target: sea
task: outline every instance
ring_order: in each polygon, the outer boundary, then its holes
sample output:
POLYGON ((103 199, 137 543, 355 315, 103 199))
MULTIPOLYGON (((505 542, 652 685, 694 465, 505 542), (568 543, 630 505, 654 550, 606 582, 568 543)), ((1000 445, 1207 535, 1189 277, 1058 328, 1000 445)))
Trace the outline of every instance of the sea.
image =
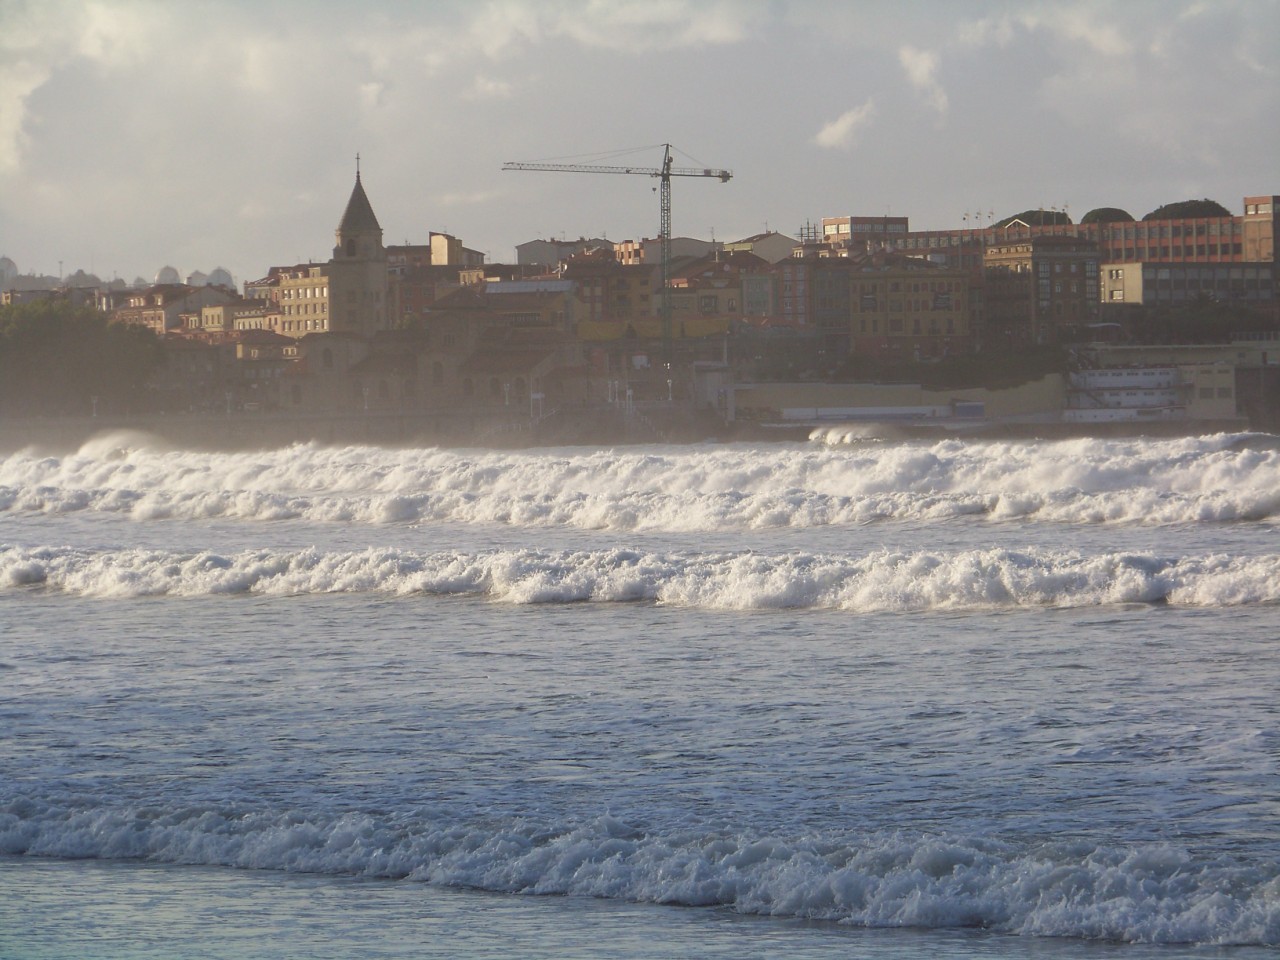
POLYGON ((137 432, 97 436, 74 451, 31 448, 0 454, 0 958, 782 958, 1132 960, 1275 957, 1280 943, 1280 438, 1263 434, 1027 440, 892 438, 833 428, 802 441, 505 450, 302 445, 246 453, 179 449, 137 432))

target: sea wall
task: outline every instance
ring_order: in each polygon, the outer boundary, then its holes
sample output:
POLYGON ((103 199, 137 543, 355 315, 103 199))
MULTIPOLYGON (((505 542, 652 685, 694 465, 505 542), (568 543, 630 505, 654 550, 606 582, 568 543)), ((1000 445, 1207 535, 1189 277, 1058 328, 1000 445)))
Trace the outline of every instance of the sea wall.
POLYGON ((738 419, 761 420, 780 419, 783 410, 809 408, 817 410, 868 409, 950 408, 954 402, 983 404, 983 418, 992 421, 1055 421, 1061 418, 1065 397, 1065 385, 1062 375, 1053 374, 1036 381, 1005 389, 973 388, 934 390, 915 384, 822 383, 767 383, 741 386, 736 389, 735 404, 738 419))

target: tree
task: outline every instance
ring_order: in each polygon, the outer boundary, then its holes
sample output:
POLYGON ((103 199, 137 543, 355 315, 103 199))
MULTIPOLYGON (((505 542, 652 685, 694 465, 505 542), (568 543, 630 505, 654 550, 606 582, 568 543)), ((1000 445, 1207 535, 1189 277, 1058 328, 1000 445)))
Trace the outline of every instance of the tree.
POLYGON ((135 408, 145 392, 147 379, 162 361, 162 347, 152 331, 132 325, 110 323, 104 315, 92 309, 74 306, 65 300, 54 299, 0 307, 0 409, 15 414, 87 414, 94 410, 96 396, 103 411, 135 408))
POLYGON ((1088 211, 1081 219, 1080 224, 1119 222, 1129 222, 1134 220, 1131 214, 1121 208, 1109 207, 1101 207, 1088 211))
POLYGON ((1050 210, 1035 209, 1024 211, 1018 214, 1007 217, 995 224, 995 228, 1003 228, 1017 219, 1031 226, 1056 225, 1067 225, 1073 222, 1066 212, 1050 210))
POLYGON ((1213 217, 1226 217, 1231 215, 1227 209, 1215 201, 1208 199, 1201 200, 1187 200, 1163 205, 1143 217, 1143 221, 1213 217))

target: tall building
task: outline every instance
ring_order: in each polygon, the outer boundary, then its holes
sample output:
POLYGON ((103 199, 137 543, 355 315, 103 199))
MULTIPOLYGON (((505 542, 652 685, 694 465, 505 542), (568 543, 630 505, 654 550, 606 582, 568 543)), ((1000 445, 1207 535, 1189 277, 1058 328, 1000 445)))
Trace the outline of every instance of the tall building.
POLYGON ((388 255, 382 240, 382 231, 362 184, 360 174, 357 169, 356 181, 342 218, 335 232, 336 241, 332 259, 327 263, 330 330, 371 337, 376 331, 388 328, 388 255))
POLYGON ((336 240, 332 259, 327 262, 272 267, 265 278, 245 283, 246 296, 270 301, 278 307, 280 333, 297 339, 315 333, 341 332, 368 338, 392 325, 388 301, 389 275, 388 253, 382 242, 382 231, 365 192, 357 170, 356 181, 342 218, 335 232, 336 240))
POLYGON ((1041 235, 994 245, 985 250, 986 281, 987 341, 1012 345, 1053 343, 1069 330, 1078 330, 1097 321, 1099 305, 1099 256, 1097 243, 1082 238, 1041 235))

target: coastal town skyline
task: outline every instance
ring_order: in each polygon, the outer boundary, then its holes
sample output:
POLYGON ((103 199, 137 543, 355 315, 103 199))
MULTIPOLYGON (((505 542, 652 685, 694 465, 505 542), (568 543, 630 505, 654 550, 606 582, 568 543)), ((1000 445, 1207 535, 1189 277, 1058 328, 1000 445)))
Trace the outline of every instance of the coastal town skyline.
POLYGON ((327 4, 298 17, 292 4, 212 4, 204 15, 130 2, 19 4, 1 6, 0 247, 26 273, 53 275, 82 268, 105 279, 151 277, 164 264, 186 273, 224 267, 242 284, 274 264, 326 259, 335 221, 331 198, 349 185, 357 152, 389 245, 426 242, 430 231, 449 232, 493 261, 515 261, 514 245, 537 238, 644 239, 658 233, 658 199, 643 179, 502 172, 505 161, 614 162, 656 167, 665 141, 684 152, 677 162, 731 169, 731 183, 683 181, 673 189, 673 234, 728 241, 774 229, 788 235, 826 215, 909 216, 913 229, 955 228, 1036 208, 1068 209, 1074 220, 1095 206, 1122 206, 1137 218, 1164 203, 1207 196, 1236 213, 1239 199, 1269 185, 1275 148, 1276 68, 1265 45, 1280 23, 1277 3, 905 4, 666 4, 656 8, 589 4, 376 4, 359 20, 327 4))

